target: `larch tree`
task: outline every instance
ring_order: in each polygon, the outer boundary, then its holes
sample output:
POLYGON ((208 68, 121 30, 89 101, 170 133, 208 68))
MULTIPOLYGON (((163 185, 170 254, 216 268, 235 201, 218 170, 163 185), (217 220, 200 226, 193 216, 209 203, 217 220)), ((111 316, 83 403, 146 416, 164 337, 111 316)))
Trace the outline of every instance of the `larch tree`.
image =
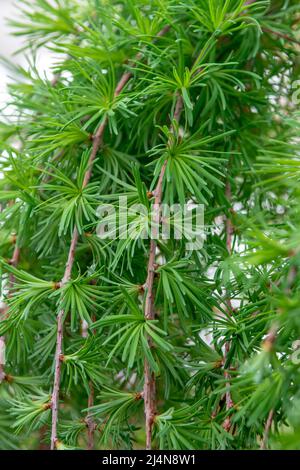
POLYGON ((300 341, 300 225, 299 92, 299 30, 300 8, 298 0, 80 0, 18 0, 19 18, 10 21, 15 33, 23 37, 28 66, 9 65, 13 78, 9 86, 10 98, 0 126, 1 145, 0 214, 1 231, 0 414, 0 448, 5 449, 172 449, 291 449, 300 448, 300 341), (55 59, 52 78, 40 74, 35 60, 47 47, 55 59))

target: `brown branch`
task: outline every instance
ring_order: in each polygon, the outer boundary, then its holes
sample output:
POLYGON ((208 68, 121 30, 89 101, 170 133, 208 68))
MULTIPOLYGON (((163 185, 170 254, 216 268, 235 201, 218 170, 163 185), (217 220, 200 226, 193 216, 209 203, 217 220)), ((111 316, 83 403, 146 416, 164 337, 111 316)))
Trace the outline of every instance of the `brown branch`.
MULTIPOLYGON (((276 342, 278 334, 279 326, 277 321, 275 321, 271 326, 268 332, 266 337, 263 342, 262 345, 263 350, 270 352, 272 351, 276 342)), ((295 280, 298 273, 298 269, 296 265, 292 265, 289 270, 287 280, 287 284, 286 293, 289 294, 293 285, 295 280)), ((292 252, 290 256, 294 256, 296 253, 292 252)))
MULTIPOLYGON (((234 232, 234 228, 230 217, 226 216, 225 219, 226 245, 227 251, 229 255, 231 255, 232 247, 232 236, 234 232)), ((230 381, 231 377, 228 371, 226 369, 224 372, 224 376, 226 380, 226 392, 225 396, 226 404, 226 412, 230 411, 234 405, 231 395, 230 386, 230 381)), ((229 203, 231 203, 232 197, 231 185, 229 179, 227 179, 225 193, 226 198, 229 203)), ((233 309, 229 293, 226 291, 226 299, 227 311, 230 316, 232 315, 233 309)), ((231 341, 226 341, 225 345, 225 349, 223 362, 225 363, 230 350, 231 345, 231 341)), ((223 424, 223 428, 229 433, 231 426, 231 420, 230 416, 227 416, 223 424)))
POLYGON ((58 83, 61 77, 61 73, 60 72, 55 74, 54 75, 51 81, 50 80, 51 87, 56 87, 56 86, 58 83))
MULTIPOLYGON (((93 450, 94 448, 94 435, 96 427, 95 423, 92 416, 88 413, 85 420, 88 430, 87 435, 88 433, 88 447, 87 445, 88 450, 93 450)), ((88 409, 92 407, 94 404, 94 389, 93 384, 90 380, 89 384, 88 405, 88 409)), ((81 334, 82 338, 87 338, 89 333, 88 332, 88 324, 84 319, 81 323, 81 327, 82 329, 81 334)), ((95 321, 94 315, 91 321, 95 321)))
MULTIPOLYGON (((55 365, 54 383, 52 395, 52 416, 51 439, 51 450, 55 449, 57 440, 57 427, 58 415, 59 395, 60 383, 62 346, 63 336, 63 323, 64 311, 62 308, 57 315, 57 338, 56 342, 55 365)), ((106 116, 93 137, 93 144, 82 186, 83 190, 86 187, 91 177, 93 164, 97 154, 103 143, 104 132, 107 124, 107 118, 106 116)), ((71 273, 75 258, 75 253, 79 236, 77 227, 74 227, 66 265, 64 275, 60 284, 60 287, 64 287, 71 279, 71 273)))
MULTIPOLYGON (((263 26, 262 31, 266 33, 272 34, 280 38, 284 39, 289 42, 296 43, 294 44, 300 45, 300 41, 293 37, 280 31, 274 30, 270 28, 266 27, 264 27, 263 26)), ((254 3, 258 1, 256 0, 248 0, 245 2, 245 6, 249 6, 254 3)), ((248 11, 246 10, 242 13, 246 13, 248 11)))
POLYGON ((5 369, 5 338, 4 336, 0 336, 0 384, 5 381, 6 376, 5 369))
MULTIPOLYGON (((15 239, 15 246, 12 257, 9 261, 9 264, 14 267, 18 267, 17 266, 19 262, 20 254, 20 247, 19 247, 17 235, 14 235, 15 239)), ((10 296, 15 282, 15 277, 11 272, 9 275, 9 291, 8 296, 10 296)), ((5 380, 6 375, 4 369, 4 364, 0 364, 0 385, 3 380, 5 380)), ((59 73, 54 75, 53 79, 51 81, 51 86, 55 87, 57 84, 60 78, 61 74, 59 73)), ((1 347, 4 352, 5 346, 5 338, 6 337, 2 336, 0 337, 1 347)))
MULTIPOLYGON (((19 262, 20 254, 20 248, 18 244, 18 240, 16 238, 15 246, 12 257, 8 262, 8 264, 16 268, 19 262)), ((15 277, 11 272, 9 275, 9 297, 11 294, 11 292, 13 288, 13 286, 15 282, 15 277)))
POLYGON ((289 42, 296 43, 294 44, 300 45, 300 41, 295 38, 294 37, 284 33, 268 28, 265 27, 261 29, 266 33, 272 34, 280 38, 284 39, 289 42))
POLYGON ((260 448, 261 450, 265 450, 267 447, 268 440, 270 431, 272 426, 274 414, 274 409, 271 409, 268 416, 265 426, 264 430, 264 434, 263 439, 261 443, 260 448))
MULTIPOLYGON (((155 320, 154 301, 154 292, 153 288, 155 273, 155 261, 161 213, 162 191, 165 172, 167 164, 167 160, 166 159, 162 166, 157 184, 155 189, 153 192, 154 197, 153 214, 152 222, 153 232, 151 236, 150 247, 147 271, 147 277, 145 285, 146 294, 144 315, 146 320, 155 320)), ((156 386, 154 374, 147 359, 144 359, 144 407, 146 431, 146 449, 151 451, 152 445, 152 431, 156 413, 156 386)), ((173 117, 176 122, 179 123, 183 107, 183 101, 181 95, 178 95, 173 117)), ((153 347, 152 341, 148 338, 149 349, 153 347)), ((174 136, 175 130, 172 124, 170 129, 174 136)), ((168 145, 171 145, 171 136, 168 143, 168 145)))
MULTIPOLYGON (((3 363, 0 363, 0 384, 6 379, 5 366, 4 362, 5 360, 5 336, 1 336, 0 339, 1 357, 0 357, 3 361, 3 363)), ((15 245, 12 257, 9 261, 9 264, 15 268, 18 264, 20 256, 20 247, 18 246, 17 239, 15 241, 15 245)), ((14 274, 10 273, 9 276, 9 283, 8 294, 9 298, 12 294, 12 291, 15 280, 14 274)), ((7 306, 4 310, 5 314, 7 310, 7 306)))
POLYGON ((9 262, 10 265, 14 267, 16 267, 18 264, 20 256, 20 248, 16 240, 14 251, 12 257, 9 262))
MULTIPOLYGON (((244 4, 245 7, 249 6, 254 3, 258 1, 256 0, 247 0, 244 4)), ((242 14, 246 14, 247 12, 247 7, 243 12, 242 10, 242 14)))
MULTIPOLYGON (((279 326, 277 322, 274 322, 271 326, 266 337, 263 342, 262 349, 266 352, 271 352, 274 348, 278 335, 279 326)), ((260 447, 262 450, 266 449, 270 430, 271 428, 275 411, 274 409, 271 409, 268 416, 265 426, 264 432, 264 436, 260 447)), ((294 265, 292 265, 289 270, 288 277, 287 282, 288 280, 287 293, 289 293, 293 285, 295 280, 298 273, 298 268, 294 265)))
MULTIPOLYGON (((93 450, 94 448, 94 442, 95 424, 93 418, 88 414, 86 418, 86 421, 88 429, 88 450, 93 450)), ((92 383, 90 381, 89 386, 88 409, 89 408, 91 408, 94 404, 94 388, 92 383)))
MULTIPOLYGON (((57 337, 56 342, 55 365, 54 381, 51 404, 52 404, 51 446, 51 450, 54 450, 58 441, 57 436, 58 409, 59 405, 60 380, 61 370, 62 345, 63 339, 63 323, 64 311, 62 308, 57 315, 57 337)), ((89 182, 92 174, 93 164, 98 152, 102 146, 104 134, 108 121, 107 116, 106 115, 101 124, 96 132, 92 137, 92 148, 83 182, 82 188, 84 189, 89 182)), ((71 273, 74 262, 79 233, 75 226, 73 233, 69 250, 68 258, 65 269, 64 275, 60 284, 60 287, 64 287, 71 278, 71 273)), ((132 76, 132 71, 126 71, 120 79, 115 89, 114 96, 116 97, 121 93, 125 86, 132 76)), ((169 30, 169 26, 164 28, 158 33, 157 38, 164 34, 169 30)), ((136 56, 136 60, 140 59, 141 55, 140 53, 136 56)), ((131 65, 134 67, 134 63, 131 65)))

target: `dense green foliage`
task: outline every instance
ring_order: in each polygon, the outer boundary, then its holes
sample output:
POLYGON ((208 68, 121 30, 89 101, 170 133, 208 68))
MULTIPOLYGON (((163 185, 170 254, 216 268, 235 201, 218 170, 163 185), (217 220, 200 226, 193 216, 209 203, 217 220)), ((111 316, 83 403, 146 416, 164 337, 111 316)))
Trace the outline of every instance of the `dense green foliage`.
MULTIPOLYGON (((300 337, 299 211, 300 203, 299 118, 294 87, 299 71, 297 33, 300 11, 298 0, 278 0, 247 2, 240 0, 40 0, 20 1, 21 18, 11 22, 17 34, 24 36, 26 54, 30 57, 27 68, 10 65, 16 78, 9 87, 11 99, 7 107, 11 114, 1 121, 0 248, 3 304, 0 332, 6 345, 6 362, 0 375, 0 448, 38 448, 42 442, 49 446, 58 313, 63 312, 63 340, 56 449, 85 448, 94 439, 96 448, 141 448, 145 447, 144 399, 144 361, 150 368, 155 379, 157 409, 152 431, 153 449, 219 449, 300 448, 300 378, 295 341, 300 337), (101 239, 96 235, 98 205, 108 203, 119 209, 119 196, 127 196, 130 208, 138 202, 150 207, 164 165, 163 202, 169 204, 191 201, 205 205, 205 242, 201 249, 187 252, 185 240, 158 240, 153 291, 155 320, 144 318, 147 289, 146 280, 150 246, 148 239, 101 239), (56 59, 54 81, 40 76, 35 64, 35 55, 43 46, 51 49, 56 59), (79 231, 71 279, 61 284, 74 231, 79 231), (105 128, 88 183, 84 184, 95 136, 102 124, 105 128), (119 80, 126 70, 132 75, 119 94, 114 93, 119 80), (181 99, 184 108, 176 120, 176 106, 181 99)), ((142 236, 144 216, 132 213, 128 221, 142 236)))

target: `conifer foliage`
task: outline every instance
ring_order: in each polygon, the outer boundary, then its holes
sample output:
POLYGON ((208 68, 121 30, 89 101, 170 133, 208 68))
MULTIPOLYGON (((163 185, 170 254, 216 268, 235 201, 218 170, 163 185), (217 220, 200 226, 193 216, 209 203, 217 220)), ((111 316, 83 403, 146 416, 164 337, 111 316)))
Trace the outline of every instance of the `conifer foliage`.
POLYGON ((15 33, 23 37, 28 66, 24 68, 11 64, 10 99, 0 126, 1 147, 0 214, 1 231, 0 414, 0 449, 107 449, 262 449, 300 448, 299 312, 300 305, 299 130, 297 95, 300 8, 297 0, 80 0, 19 0, 20 17, 10 21, 15 33), (175 204, 180 208, 187 204, 204 206, 204 242, 188 250, 189 236, 178 237, 173 216, 169 236, 161 236, 166 207, 175 204), (47 47, 56 59, 52 81, 38 72, 35 58, 47 47), (100 221, 105 222, 106 235, 99 236, 100 221), (146 208, 146 213, 136 210, 137 203, 146 208), (111 222, 114 211, 117 215, 116 228, 111 222), (125 200, 129 212, 123 218, 125 200), (149 219, 154 227, 150 234, 149 219))

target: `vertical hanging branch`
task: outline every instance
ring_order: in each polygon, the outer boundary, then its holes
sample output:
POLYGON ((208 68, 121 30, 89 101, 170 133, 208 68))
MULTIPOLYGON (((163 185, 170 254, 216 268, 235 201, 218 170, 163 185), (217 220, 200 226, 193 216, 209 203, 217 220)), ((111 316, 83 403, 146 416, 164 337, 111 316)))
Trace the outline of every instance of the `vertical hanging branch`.
MULTIPOLYGON (((225 219, 226 246, 228 254, 231 255, 232 245, 232 237, 234 230, 232 222, 230 217, 226 216, 225 219)), ((231 395, 230 388, 230 375, 226 369, 224 372, 224 376, 226 380, 226 392, 225 396, 226 404, 226 411, 229 412, 234 405, 231 395)), ((232 197, 231 184, 228 178, 226 184, 225 194, 227 201, 231 203, 232 197)), ((232 303, 230 298, 230 294, 226 291, 226 301, 227 311, 229 315, 232 315, 233 310, 232 303)), ((223 428, 229 433, 231 426, 231 421, 230 416, 227 416, 223 424, 223 428)), ((226 341, 225 345, 224 360, 225 365, 230 349, 230 341, 226 341)))
MULTIPOLYGON (((286 40, 297 41, 299 8, 292 2, 263 2, 252 0, 202 2, 179 2, 174 11, 172 0, 144 3, 137 0, 123 0, 121 9, 113 2, 100 2, 95 9, 90 2, 57 2, 58 8, 48 8, 48 1, 32 0, 35 15, 30 8, 11 24, 37 49, 53 45, 61 55, 57 68, 65 75, 55 91, 32 66, 11 89, 11 105, 20 119, 0 123, 0 142, 3 148, 3 182, 0 186, 0 201, 19 196, 20 204, 4 212, 0 251, 4 266, 5 318, 0 332, 5 338, 9 361, 0 368, 0 381, 9 394, 0 404, 1 423, 0 448, 14 448, 13 427, 24 437, 31 429, 41 443, 51 433, 51 449, 69 449, 83 442, 87 450, 98 446, 97 431, 101 435, 101 447, 130 448, 142 426, 146 449, 272 448, 274 439, 283 448, 282 426, 293 412, 294 378, 288 353, 294 336, 285 333, 298 330, 295 321, 300 275, 295 276, 298 258, 291 252, 297 243, 297 219, 296 208, 299 202, 297 187, 297 112, 290 104, 291 89, 284 80, 288 76, 292 85, 297 79, 296 48, 286 40), (205 249, 200 247, 201 206, 210 206, 205 218, 208 225, 214 224, 222 189, 224 204, 221 246, 217 231, 209 230, 205 249), (81 236, 99 200, 104 210, 98 230, 81 236), (144 237, 144 207, 151 208, 152 226, 145 257, 139 241, 144 237), (170 22, 176 30, 166 39, 157 41, 170 27, 166 27, 154 38, 153 27, 170 22), (223 172, 226 153, 238 143, 239 156, 223 172), (17 241, 22 253, 7 241, 7 232, 19 222, 17 241), (150 193, 146 191, 149 174, 145 151, 156 166, 150 193), (236 228, 235 202, 241 206, 249 221, 236 228), (13 150, 13 141, 21 133, 26 144, 26 153, 13 150), (133 236, 124 241, 114 234, 124 223, 133 236), (176 214, 176 202, 188 202, 189 214, 176 214), (164 227, 164 202, 172 203, 171 214, 166 215, 168 227, 164 227), (25 337, 32 354, 24 354, 18 338, 25 337), (166 136, 162 145, 154 124, 158 120, 166 136), (123 199, 130 203, 130 218, 122 217, 123 199), (173 222, 184 222, 185 230, 175 236, 173 222), (76 338, 68 334, 70 313, 72 328, 79 322, 76 338), (102 273, 100 285, 93 287, 92 272, 102 273), (38 378, 46 374, 50 360, 52 371, 46 385, 38 378), (275 91, 286 98, 281 102, 268 99, 275 91), (237 279, 226 276, 226 264, 231 275, 236 262, 237 279), (39 258, 36 266, 28 253, 32 248, 39 258), (128 52, 126 65, 121 63, 124 43, 128 52), (198 340, 213 332, 212 344, 198 340), (51 274, 59 269, 59 282, 53 282, 51 274), (274 383, 278 378, 281 386, 274 397, 274 383), (74 162, 81 167, 74 182, 74 162), (134 307, 143 298, 142 314, 134 307), (145 171, 138 171, 134 162, 138 159, 145 171), (108 19, 118 17, 113 30, 108 19), (23 369, 25 376, 18 381, 18 370, 23 369), (268 292, 267 277, 275 287, 268 292), (243 248, 243 255, 236 260, 238 248, 243 248), (98 387, 102 394, 99 404, 96 398, 98 387), (102 390, 106 378, 112 386, 102 390), (169 411, 170 399, 178 404, 169 411), (143 275, 136 267, 144 262, 143 275), (243 399, 238 407, 235 392, 243 399), (83 420, 73 419, 83 411, 83 420), (81 156, 82 145, 89 150, 81 156)), ((297 443, 297 425, 290 440, 297 443)))
MULTIPOLYGON (((94 421, 92 417, 88 414, 86 418, 86 421, 88 429, 88 450, 93 450, 94 448, 94 438, 95 428, 96 426, 94 421)), ((88 407, 89 408, 91 408, 94 404, 94 388, 92 383, 90 381, 89 386, 88 407)))
POLYGON ((0 384, 4 381, 6 376, 5 371, 5 338, 4 336, 0 336, 0 384))
MULTIPOLYGON (((153 289, 155 273, 155 263, 157 244, 161 214, 161 209, 163 182, 167 164, 167 159, 162 166, 155 190, 153 191, 154 199, 152 223, 153 225, 153 232, 150 243, 150 247, 147 271, 147 277, 145 285, 146 294, 144 315, 146 320, 155 320, 154 301, 154 289, 153 289)), ((150 364, 146 358, 144 361, 144 405, 146 436, 146 449, 151 451, 152 443, 152 432, 156 411, 156 386, 154 373, 151 371, 150 364)), ((179 123, 183 107, 183 101, 181 95, 178 95, 173 118, 177 123, 179 123)), ((149 348, 153 347, 152 342, 148 337, 148 342, 149 348)), ((170 129, 174 136, 175 130, 172 124, 170 129)), ((171 139, 169 139, 168 145, 171 145, 171 139)))
POLYGON ((267 448, 267 446, 269 435, 272 425, 274 414, 274 409, 271 409, 268 416, 265 426, 264 432, 263 439, 261 443, 260 449, 262 450, 266 450, 267 448))
MULTIPOLYGON (((5 369, 5 336, 1 336, 0 339, 0 384, 4 381, 6 376, 5 369)), ((20 248, 19 246, 17 237, 15 237, 15 245, 12 257, 9 261, 9 264, 14 267, 18 266, 20 255, 20 248)), ((15 280, 14 275, 10 272, 9 277, 8 296, 12 296, 11 295, 15 280)), ((1 313, 4 314, 7 312, 7 308, 5 305, 1 313)))
MULTIPOLYGON (((52 413, 51 438, 51 450, 54 450, 58 441, 57 436, 58 409, 59 403, 60 382, 63 334, 63 323, 64 311, 62 308, 57 315, 57 333, 56 344, 54 380, 51 403, 52 413)), ((106 116, 96 132, 92 137, 92 148, 82 186, 82 190, 86 187, 90 180, 92 173, 93 165, 98 152, 102 146, 104 134, 108 121, 107 116, 106 116)), ((71 278, 71 273, 74 262, 76 249, 79 236, 77 228, 75 226, 70 245, 67 262, 65 267, 65 271, 59 287, 64 287, 71 278)), ((117 98, 133 75, 131 71, 126 71, 119 80, 114 92, 114 97, 117 98)), ((156 38, 163 36, 171 28, 168 24, 157 34, 156 38)), ((141 59, 141 53, 137 53, 136 60, 141 59)), ((134 62, 131 66, 134 67, 134 62)))
MULTIPOLYGON (((272 324, 265 339, 262 346, 264 351, 271 352, 273 349, 277 339, 279 326, 277 322, 272 324)), ((268 441, 270 432, 273 422, 275 411, 274 409, 271 409, 268 416, 267 420, 265 424, 263 438, 260 445, 260 449, 263 450, 267 449, 268 441)), ((298 268, 294 265, 292 265, 289 270, 288 274, 287 285, 286 293, 289 294, 298 273, 298 268)))
MULTIPOLYGON (((19 240, 18 235, 14 235, 14 241, 15 245, 12 257, 11 258, 8 263, 13 267, 17 267, 19 261, 21 250, 20 251, 19 240)), ((1 362, 4 362, 5 357, 4 358, 5 352, 5 337, 1 335, 0 340, 0 385, 5 378, 4 363, 2 364, 1 362)), ((15 282, 15 276, 11 273, 9 273, 9 277, 8 296, 10 296, 15 282)), ((55 87, 58 83, 61 75, 60 73, 54 75, 51 81, 51 86, 55 87)), ((4 307, 3 312, 0 313, 6 313, 8 307, 4 307)), ((11 201, 12 203, 15 201, 11 201)))
MULTIPOLYGON (((264 32, 273 35, 277 36, 279 38, 283 39, 288 42, 291 43, 293 43, 297 45, 300 45, 300 41, 296 38, 288 34, 286 34, 283 32, 272 29, 267 27, 263 27, 262 30, 264 32)), ((258 2, 258 0, 247 0, 244 5, 246 6, 244 7, 251 6, 249 5, 256 3, 254 2, 258 2)), ((245 13, 248 11, 246 10, 245 9, 243 13, 245 13)))
MULTIPOLYGON (((87 449, 89 450, 93 450, 94 448, 94 442, 95 424, 92 416, 88 413, 85 419, 85 422, 87 426, 87 438, 88 436, 87 449)), ((93 384, 90 380, 89 385, 88 406, 88 408, 91 408, 94 404, 94 389, 93 384)), ((83 319, 81 326, 82 330, 81 334, 82 338, 87 338, 88 336, 88 323, 84 320, 83 319)), ((91 320, 95 321, 95 317, 91 320)))
MULTIPOLYGON (((155 273, 155 261, 161 213, 162 192, 165 173, 167 164, 167 160, 163 163, 156 187, 153 192, 154 198, 152 223, 153 227, 153 234, 151 238, 148 263, 147 268, 147 278, 144 285, 146 293, 144 316, 146 320, 151 320, 155 319, 154 302, 154 293, 153 288, 155 273)), ((151 451, 152 445, 152 431, 156 413, 156 386, 154 373, 152 372, 148 360, 144 359, 144 407, 146 434, 146 449, 151 451)), ((184 105, 182 97, 178 92, 173 117, 173 122, 179 123, 184 105)), ((175 129, 172 123, 169 129, 174 137, 175 129)), ((198 62, 204 51, 202 51, 196 59, 195 64, 198 62)), ((150 349, 153 345, 151 339, 148 338, 148 343, 150 349)), ((169 137, 168 146, 172 145, 172 137, 169 137)))
MULTIPOLYGON (((57 426, 58 416, 59 394, 60 386, 61 364, 62 351, 63 333, 63 324, 64 310, 60 309, 57 318, 57 333, 56 346, 55 361, 54 382, 51 402, 52 412, 51 441, 51 450, 55 449, 57 441, 57 426)), ((82 190, 86 187, 91 177, 93 164, 97 154, 103 142, 103 137, 107 122, 107 118, 105 118, 101 124, 93 137, 93 144, 82 186, 82 190)), ((75 257, 75 253, 79 236, 77 228, 75 226, 71 241, 66 265, 64 275, 59 286, 61 287, 65 286, 71 278, 72 267, 73 267, 75 257)))

